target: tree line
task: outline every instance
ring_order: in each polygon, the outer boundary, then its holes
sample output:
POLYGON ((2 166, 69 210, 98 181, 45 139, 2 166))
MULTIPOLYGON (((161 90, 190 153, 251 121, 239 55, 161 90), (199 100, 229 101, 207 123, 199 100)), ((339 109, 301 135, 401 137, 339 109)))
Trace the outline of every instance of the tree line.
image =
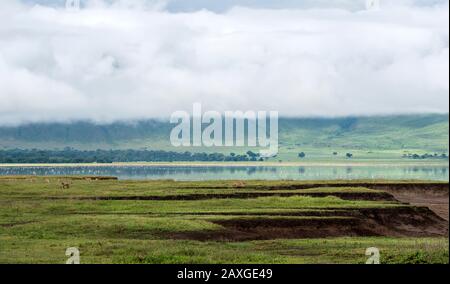
POLYGON ((263 161, 264 159, 257 153, 250 151, 245 154, 241 154, 231 153, 227 155, 220 153, 207 153, 203 152, 199 153, 166 151, 160 150, 155 151, 151 150, 78 150, 70 148, 66 148, 63 150, 42 150, 34 149, 26 150, 20 149, 0 150, 0 163, 102 163, 125 162, 176 162, 199 161, 263 161))
POLYGON ((413 154, 409 153, 411 154, 405 154, 404 153, 403 158, 416 159, 448 159, 448 155, 444 153, 442 154, 436 154, 438 153, 431 154, 425 153, 427 154, 413 154))

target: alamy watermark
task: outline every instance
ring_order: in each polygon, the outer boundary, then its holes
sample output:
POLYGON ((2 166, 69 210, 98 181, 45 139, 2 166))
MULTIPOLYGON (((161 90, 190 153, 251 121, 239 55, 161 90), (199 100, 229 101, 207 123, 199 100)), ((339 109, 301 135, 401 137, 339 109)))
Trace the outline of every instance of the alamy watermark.
POLYGON ((380 0, 366 0, 366 9, 369 10, 379 10, 381 7, 380 0))
POLYGON ((194 103, 192 114, 185 111, 177 111, 172 114, 170 120, 171 124, 177 124, 172 130, 170 136, 171 144, 175 147, 245 147, 243 146, 264 148, 258 151, 262 157, 272 157, 278 155, 278 112, 274 111, 226 111, 222 113, 215 111, 210 111, 202 112, 202 105, 199 103, 194 103))
POLYGON ((380 264, 380 252, 378 248, 374 247, 371 247, 366 249, 365 255, 370 257, 366 260, 366 264, 380 264))
POLYGON ((66 0, 66 6, 65 4, 66 10, 72 11, 76 11, 80 10, 81 5, 80 0, 66 0))
POLYGON ((78 248, 74 247, 69 247, 68 249, 67 247, 65 254, 68 258, 66 261, 66 264, 80 264, 80 253, 78 248))

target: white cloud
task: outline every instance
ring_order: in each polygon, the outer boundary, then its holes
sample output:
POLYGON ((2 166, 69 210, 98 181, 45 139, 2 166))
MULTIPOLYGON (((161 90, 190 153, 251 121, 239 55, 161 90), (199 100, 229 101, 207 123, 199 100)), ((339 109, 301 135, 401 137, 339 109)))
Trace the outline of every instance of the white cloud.
POLYGON ((103 121, 169 116, 172 111, 191 108, 194 102, 202 102, 207 109, 224 110, 279 110, 281 115, 305 116, 314 115, 345 115, 420 112, 448 112, 449 74, 449 12, 448 3, 432 6, 417 5, 410 0, 387 5, 379 12, 353 11, 342 9, 269 9, 237 8, 218 14, 203 10, 189 13, 170 13, 157 6, 141 5, 142 1, 120 1, 111 6, 96 0, 89 2, 85 9, 78 12, 67 12, 59 8, 23 5, 16 1, 1 1, 0 10, 0 124, 21 123, 31 121, 62 121, 80 119, 103 121))

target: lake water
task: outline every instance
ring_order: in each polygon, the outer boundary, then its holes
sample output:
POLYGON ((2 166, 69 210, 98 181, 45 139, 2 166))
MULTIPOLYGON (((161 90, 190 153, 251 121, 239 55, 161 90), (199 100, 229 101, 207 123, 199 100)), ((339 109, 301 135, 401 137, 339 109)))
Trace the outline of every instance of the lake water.
POLYGON ((0 167, 0 175, 84 175, 107 176, 115 176, 120 179, 127 180, 167 179, 182 180, 283 180, 287 179, 292 180, 321 180, 344 179, 391 179, 395 180, 416 179, 424 180, 445 181, 449 181, 449 170, 448 166, 330 166, 304 166, 300 167, 284 166, 195 166, 104 166, 87 167, 85 166, 55 167, 33 167, 0 167))

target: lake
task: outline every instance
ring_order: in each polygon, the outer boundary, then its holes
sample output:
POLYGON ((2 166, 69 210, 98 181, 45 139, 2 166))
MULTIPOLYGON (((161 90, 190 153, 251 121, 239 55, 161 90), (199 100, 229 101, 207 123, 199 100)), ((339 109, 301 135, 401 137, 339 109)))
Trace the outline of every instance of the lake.
POLYGON ((449 181, 449 170, 448 165, 438 166, 383 166, 377 165, 365 166, 154 166, 128 166, 123 165, 95 166, 74 166, 10 166, 0 167, 0 176, 11 175, 83 175, 106 176, 115 176, 123 180, 171 179, 176 180, 258 180, 322 180, 345 179, 365 179, 422 180, 449 181))

